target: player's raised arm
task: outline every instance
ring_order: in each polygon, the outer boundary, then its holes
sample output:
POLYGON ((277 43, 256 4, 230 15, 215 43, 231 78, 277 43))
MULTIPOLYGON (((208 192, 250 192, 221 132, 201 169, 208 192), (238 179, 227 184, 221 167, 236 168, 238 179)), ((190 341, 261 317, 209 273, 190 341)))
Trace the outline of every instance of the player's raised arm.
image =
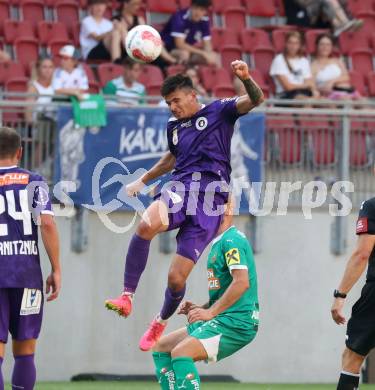
POLYGON ((126 186, 126 190, 129 196, 134 196, 141 191, 144 186, 150 181, 155 179, 173 170, 176 160, 174 156, 169 150, 156 164, 139 179, 131 183, 126 186))
POLYGON ((264 102, 264 95, 262 90, 253 79, 250 74, 247 65, 244 61, 236 60, 231 63, 232 68, 233 72, 243 83, 247 93, 247 95, 240 96, 237 101, 237 109, 240 114, 245 114, 257 106, 264 102))
POLYGON ((40 219, 41 223, 40 228, 42 239, 48 256, 51 264, 51 272, 47 279, 46 284, 46 293, 48 294, 51 292, 50 296, 47 299, 47 301, 51 301, 57 298, 59 294, 61 286, 61 270, 59 256, 59 238, 57 228, 53 216, 48 214, 41 214, 40 219))

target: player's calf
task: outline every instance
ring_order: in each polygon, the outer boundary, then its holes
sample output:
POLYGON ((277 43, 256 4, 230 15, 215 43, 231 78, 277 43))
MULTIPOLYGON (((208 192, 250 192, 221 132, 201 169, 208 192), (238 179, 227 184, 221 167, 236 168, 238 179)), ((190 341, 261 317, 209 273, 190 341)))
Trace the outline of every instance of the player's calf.
POLYGON ((15 361, 12 377, 12 386, 14 389, 33 390, 36 380, 36 369, 34 361, 34 354, 30 355, 22 355, 14 357, 15 361))
POLYGON ((155 368, 155 372, 159 383, 162 390, 175 390, 175 375, 173 369, 171 357, 170 353, 164 352, 153 352, 153 357, 155 368))
POLYGON ((200 390, 200 378, 198 372, 194 363, 193 359, 189 357, 178 357, 172 359, 172 364, 175 375, 176 384, 176 388, 180 389, 181 388, 188 390, 200 390))

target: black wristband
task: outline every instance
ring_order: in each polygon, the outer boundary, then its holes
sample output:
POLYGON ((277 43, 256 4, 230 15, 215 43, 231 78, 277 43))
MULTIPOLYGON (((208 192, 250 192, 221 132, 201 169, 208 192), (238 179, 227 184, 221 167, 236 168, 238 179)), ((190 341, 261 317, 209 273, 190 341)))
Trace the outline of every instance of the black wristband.
POLYGON ((347 294, 343 293, 342 294, 339 290, 335 289, 334 292, 334 294, 333 294, 335 298, 340 298, 345 299, 347 296, 347 294))

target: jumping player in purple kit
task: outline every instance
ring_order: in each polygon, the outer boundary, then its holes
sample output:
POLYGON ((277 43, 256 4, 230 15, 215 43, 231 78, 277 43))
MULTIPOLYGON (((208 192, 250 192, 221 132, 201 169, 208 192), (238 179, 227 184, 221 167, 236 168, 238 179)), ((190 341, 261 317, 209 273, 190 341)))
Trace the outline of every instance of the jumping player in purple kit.
POLYGON ((264 101, 264 96, 261 90, 251 77, 246 62, 235 60, 232 64, 233 73, 243 82, 248 95, 214 101, 208 105, 201 105, 198 100, 190 78, 182 75, 171 76, 165 80, 161 92, 173 115, 168 122, 167 131, 169 150, 160 161, 139 179, 126 187, 128 195, 135 196, 149 182, 173 170, 171 181, 180 183, 162 191, 159 198, 148 207, 130 243, 126 259, 123 293, 119 298, 106 300, 106 307, 125 317, 129 316, 132 308, 132 300, 142 274, 146 266, 151 241, 158 233, 179 228, 177 236, 177 252, 169 269, 168 282, 163 307, 141 339, 139 345, 141 350, 146 351, 150 350, 160 338, 166 326, 168 320, 174 313, 184 297, 186 281, 195 264, 206 247, 215 236, 220 225, 227 200, 231 169, 230 164, 230 144, 236 120, 264 101), (218 182, 226 184, 226 193, 218 186, 218 182), (210 201, 207 199, 211 193, 210 201))
POLYGON ((4 382, 1 370, 7 339, 10 332, 13 342, 13 353, 15 361, 12 377, 12 389, 33 390, 36 379, 36 370, 34 362, 36 343, 41 327, 43 312, 43 284, 38 245, 38 226, 39 224, 43 242, 51 263, 52 270, 46 281, 46 294, 51 293, 46 301, 51 301, 57 298, 60 290, 61 276, 59 257, 59 240, 47 188, 42 177, 32 172, 17 167, 22 155, 21 138, 15 130, 0 126, 0 390, 4 390, 4 382))

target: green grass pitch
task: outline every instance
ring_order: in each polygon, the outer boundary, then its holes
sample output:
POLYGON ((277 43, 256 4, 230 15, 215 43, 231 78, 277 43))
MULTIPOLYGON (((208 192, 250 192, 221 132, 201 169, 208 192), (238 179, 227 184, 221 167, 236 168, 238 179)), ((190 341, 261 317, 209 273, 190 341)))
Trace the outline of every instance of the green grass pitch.
MULTIPOLYGON (((67 382, 63 383, 38 383, 35 390, 156 390, 160 389, 156 383, 146 382, 67 382)), ((332 390, 336 389, 336 385, 318 385, 279 384, 247 384, 225 383, 201 383, 202 390, 225 390, 230 389, 237 390, 332 390)), ((375 385, 361 385, 361 390, 375 390, 375 385)), ((10 386, 6 386, 6 390, 10 390, 10 386)))

